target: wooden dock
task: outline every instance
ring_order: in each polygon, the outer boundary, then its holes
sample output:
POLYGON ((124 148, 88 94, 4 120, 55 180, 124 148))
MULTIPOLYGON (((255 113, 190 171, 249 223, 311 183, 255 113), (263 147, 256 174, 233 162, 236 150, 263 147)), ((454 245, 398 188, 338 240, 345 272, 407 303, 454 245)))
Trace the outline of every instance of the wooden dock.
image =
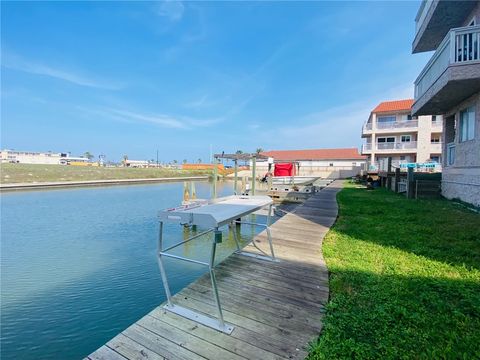
MULTIPOLYGON (((336 181, 313 196, 276 222, 271 228, 275 250, 279 262, 271 262, 234 254, 216 267, 216 275, 225 321, 236 326, 231 335, 226 334, 166 311, 158 307, 87 357, 92 360, 121 359, 280 359, 303 359, 307 353, 308 342, 316 339, 321 329, 324 307, 329 298, 328 273, 321 251, 322 239, 336 220, 338 210, 335 194, 342 188, 342 181, 336 181)), ((215 317, 216 310, 208 273, 173 296, 175 303, 215 317)), ((266 234, 261 232, 254 240, 261 249, 268 249, 266 234)), ((249 251, 255 247, 249 246, 249 251)))

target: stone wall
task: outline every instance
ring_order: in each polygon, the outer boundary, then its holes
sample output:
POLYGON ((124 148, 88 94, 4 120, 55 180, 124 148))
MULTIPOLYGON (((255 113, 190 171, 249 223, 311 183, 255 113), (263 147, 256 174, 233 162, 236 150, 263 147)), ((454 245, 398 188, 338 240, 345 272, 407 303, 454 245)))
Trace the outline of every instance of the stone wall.
MULTIPOLYGON (((446 118, 455 117, 456 126, 456 132, 454 136, 455 148, 455 160, 453 166, 445 166, 443 170, 442 185, 442 194, 449 199, 457 199, 480 206, 480 92, 454 107, 446 114, 446 118), (475 111, 475 135, 473 140, 459 142, 459 127, 460 111, 474 105, 475 111)), ((443 125, 447 130, 452 128, 452 123, 443 125)), ((450 137, 452 134, 448 133, 443 136, 450 137)))

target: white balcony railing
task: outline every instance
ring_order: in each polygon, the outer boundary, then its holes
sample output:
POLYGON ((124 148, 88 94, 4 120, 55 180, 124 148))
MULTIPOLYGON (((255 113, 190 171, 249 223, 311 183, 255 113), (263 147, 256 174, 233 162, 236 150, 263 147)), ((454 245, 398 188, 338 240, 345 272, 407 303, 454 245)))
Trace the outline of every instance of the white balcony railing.
POLYGON ((415 99, 418 100, 435 82, 444 72, 449 66, 480 62, 480 25, 451 29, 447 34, 428 63, 415 81, 415 99))
POLYGON ((443 123, 443 122, 438 120, 436 121, 432 121, 432 127, 434 128, 438 128, 442 127, 443 123))
POLYGON ((440 142, 432 142, 430 146, 430 150, 428 150, 432 153, 441 153, 442 151, 442 143, 440 142))
POLYGON ((414 128, 418 127, 418 120, 407 120, 409 121, 391 122, 378 122, 377 125, 377 129, 381 130, 386 129, 397 129, 410 128, 414 128))
POLYGON ((372 144, 370 143, 366 144, 363 144, 362 148, 362 152, 371 151, 372 149, 372 144))
POLYGON ((363 130, 366 131, 371 131, 372 129, 372 123, 366 123, 365 125, 364 123, 363 130))
POLYGON ((415 141, 412 141, 408 142, 393 142, 377 143, 376 145, 376 149, 379 150, 399 150, 412 149, 416 149, 417 147, 417 142, 415 141))

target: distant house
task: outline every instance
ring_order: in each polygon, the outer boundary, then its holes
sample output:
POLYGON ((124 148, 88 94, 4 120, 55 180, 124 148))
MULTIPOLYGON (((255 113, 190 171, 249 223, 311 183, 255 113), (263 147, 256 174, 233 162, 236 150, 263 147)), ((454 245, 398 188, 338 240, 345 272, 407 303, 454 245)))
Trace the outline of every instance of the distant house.
POLYGON ((146 160, 135 160, 126 159, 123 163, 125 167, 140 168, 148 168, 150 164, 150 162, 146 160))
POLYGON ((423 163, 430 162, 441 163, 441 145, 442 119, 441 115, 434 116, 428 115, 418 117, 412 115, 413 99, 408 99, 382 102, 372 110, 368 119, 362 129, 362 138, 366 139, 362 147, 362 154, 367 156, 370 170, 376 169, 379 163, 388 158, 392 157, 392 164, 398 166, 402 163, 423 163))
POLYGON ((416 31, 413 43, 413 53, 436 51, 415 81, 415 101, 412 107, 412 114, 418 116, 426 114, 443 115, 442 155, 443 153, 442 194, 448 198, 457 198, 480 207, 480 1, 450 1, 437 0, 422 2, 416 17, 416 31))
MULTIPOLYGON (((301 176, 319 176, 323 178, 346 178, 357 175, 365 166, 365 157, 360 155, 357 148, 338 148, 336 149, 321 149, 299 150, 275 150, 263 152, 260 154, 267 157, 273 158, 276 163, 294 163, 296 170, 296 175, 301 176)), ((260 176, 268 171, 268 160, 264 159, 257 159, 257 171, 260 176)))

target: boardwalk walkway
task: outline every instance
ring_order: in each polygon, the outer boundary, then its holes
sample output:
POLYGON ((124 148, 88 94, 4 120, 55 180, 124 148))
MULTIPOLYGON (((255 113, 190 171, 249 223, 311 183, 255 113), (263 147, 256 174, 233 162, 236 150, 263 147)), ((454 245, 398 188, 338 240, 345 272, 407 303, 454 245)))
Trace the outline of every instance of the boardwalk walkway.
MULTIPOLYGON (((225 319, 236 327, 230 336, 184 318, 157 308, 128 328, 90 355, 87 359, 222 359, 303 359, 307 353, 307 344, 316 338, 322 326, 323 311, 329 295, 328 274, 321 250, 323 237, 334 223, 338 212, 336 196, 342 185, 342 181, 336 181, 311 197, 291 213, 284 216, 271 227, 275 251, 280 261, 273 263, 239 255, 233 255, 216 267, 217 281, 225 319)), ((207 274, 173 296, 176 303, 203 313, 217 316, 209 279, 207 274)), ((260 233, 255 239, 260 248, 268 249, 266 234, 260 233)))

